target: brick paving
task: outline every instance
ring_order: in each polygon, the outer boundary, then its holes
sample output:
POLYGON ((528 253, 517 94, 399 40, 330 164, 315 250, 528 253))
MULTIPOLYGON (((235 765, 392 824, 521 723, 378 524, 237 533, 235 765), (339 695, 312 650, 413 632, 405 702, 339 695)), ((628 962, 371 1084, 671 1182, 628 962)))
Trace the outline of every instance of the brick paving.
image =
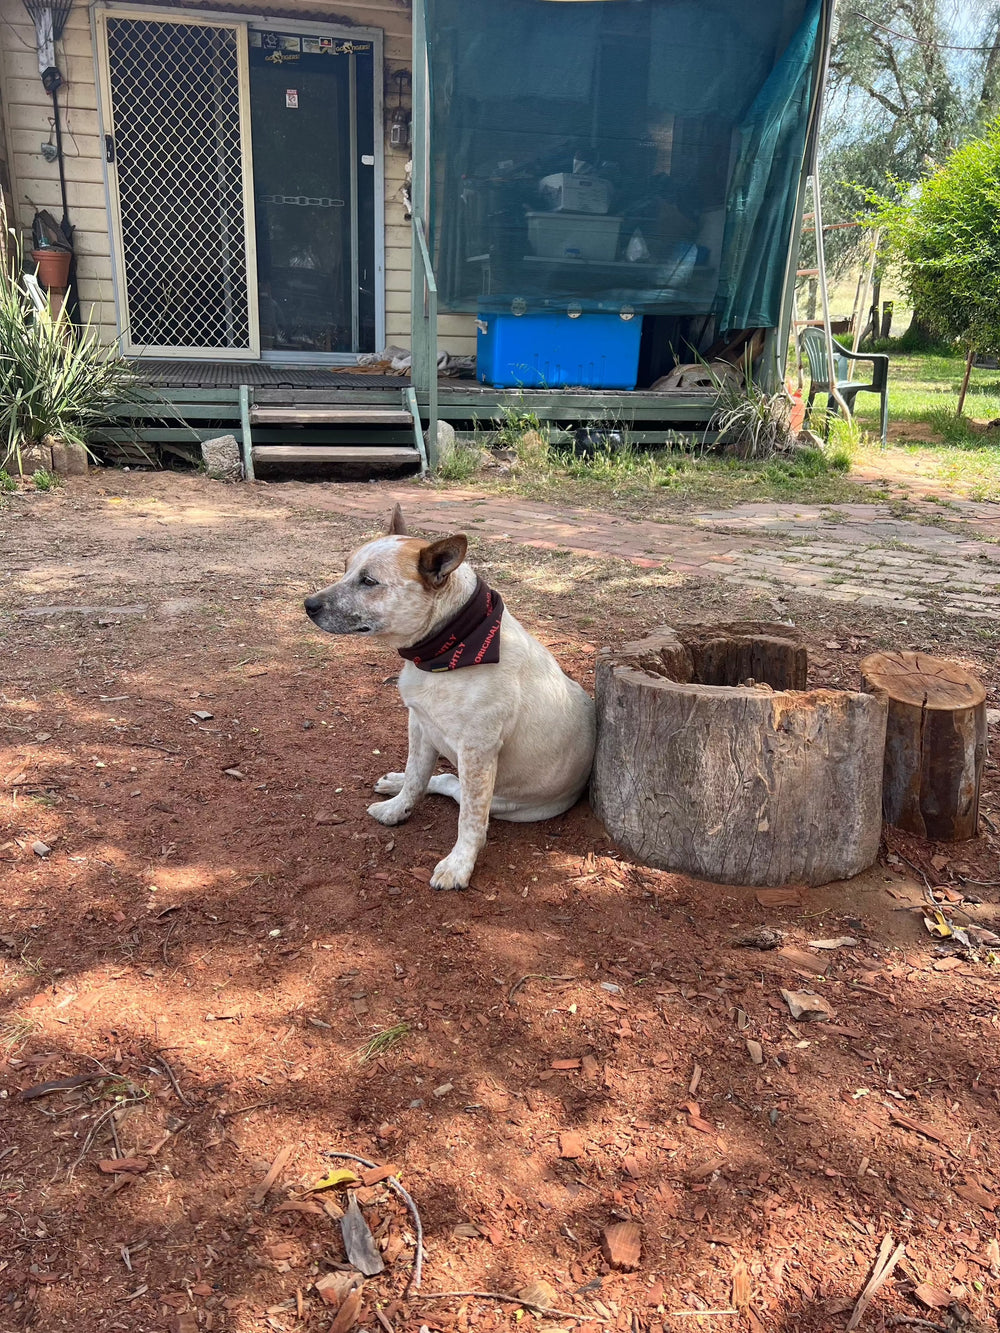
POLYGON ((460 489, 438 490, 423 486, 338 487, 338 507, 379 520, 398 499, 413 527, 431 532, 464 530, 541 549, 567 551, 579 556, 624 559, 642 568, 666 568, 685 577, 712 577, 773 592, 796 590, 836 602, 917 612, 932 612, 1000 623, 1000 504, 950 500, 944 514, 939 506, 916 499, 902 518, 887 504, 826 506, 772 503, 743 504, 730 509, 672 513, 665 520, 631 519, 616 514, 460 489), (931 524, 928 519, 947 519, 947 527, 931 524))

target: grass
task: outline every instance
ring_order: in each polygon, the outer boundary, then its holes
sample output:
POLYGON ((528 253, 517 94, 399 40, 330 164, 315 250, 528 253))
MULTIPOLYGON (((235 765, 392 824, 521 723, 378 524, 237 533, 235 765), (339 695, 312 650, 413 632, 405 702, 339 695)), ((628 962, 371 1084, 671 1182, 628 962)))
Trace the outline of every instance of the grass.
POLYGON ((889 390, 890 447, 883 452, 877 445, 877 396, 859 394, 857 421, 870 437, 857 456, 870 464, 886 463, 888 474, 900 460, 908 471, 975 500, 1000 501, 1000 429, 985 435, 969 423, 1000 418, 1000 370, 973 369, 963 419, 954 415, 964 366, 961 356, 890 353, 889 390))
MULTIPOLYGON (((499 443, 516 454, 515 461, 504 475, 465 464, 460 473, 446 472, 444 480, 466 480, 476 472, 476 484, 496 493, 519 494, 571 503, 596 504, 631 513, 705 505, 722 508, 745 501, 794 500, 806 503, 832 504, 877 498, 848 477, 851 453, 837 436, 826 449, 804 449, 767 458, 744 459, 713 453, 707 447, 680 440, 673 447, 651 448, 630 443, 627 429, 613 425, 605 428, 620 438, 580 448, 570 441, 550 442, 534 422, 502 422, 499 443)), ((466 457, 484 457, 482 450, 467 450, 466 457)))
POLYGON ((411 1030, 409 1023, 403 1021, 373 1036, 359 1051, 359 1063, 366 1063, 386 1053, 406 1037, 411 1030))

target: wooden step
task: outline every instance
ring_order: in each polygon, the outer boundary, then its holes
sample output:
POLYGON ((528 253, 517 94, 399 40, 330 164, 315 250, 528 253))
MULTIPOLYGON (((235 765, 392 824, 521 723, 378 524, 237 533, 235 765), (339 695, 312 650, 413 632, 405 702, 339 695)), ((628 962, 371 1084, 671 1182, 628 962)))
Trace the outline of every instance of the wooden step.
POLYGON ((416 448, 346 445, 340 446, 264 445, 252 447, 253 462, 258 463, 363 463, 396 466, 409 463, 420 464, 420 458, 416 448))
POLYGON ((252 424, 315 425, 325 424, 381 425, 412 425, 412 418, 406 410, 359 406, 351 407, 315 406, 307 407, 283 406, 251 407, 250 418, 252 424))

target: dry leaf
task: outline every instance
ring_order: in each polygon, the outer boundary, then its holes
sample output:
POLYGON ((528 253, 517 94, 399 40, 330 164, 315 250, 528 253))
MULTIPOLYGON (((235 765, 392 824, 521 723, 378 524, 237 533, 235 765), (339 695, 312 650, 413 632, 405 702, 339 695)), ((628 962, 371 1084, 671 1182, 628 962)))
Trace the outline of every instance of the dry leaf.
POLYGON ((353 1170, 346 1168, 333 1168, 309 1187, 309 1192, 317 1192, 329 1189, 343 1189, 359 1183, 359 1178, 353 1170))

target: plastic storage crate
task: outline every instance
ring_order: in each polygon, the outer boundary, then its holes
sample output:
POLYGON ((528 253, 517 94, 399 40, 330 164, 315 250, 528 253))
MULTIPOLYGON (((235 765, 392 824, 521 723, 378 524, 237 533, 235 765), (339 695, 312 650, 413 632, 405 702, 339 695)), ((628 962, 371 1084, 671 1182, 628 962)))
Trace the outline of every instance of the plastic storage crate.
POLYGON ((624 318, 619 314, 583 313, 573 317, 566 313, 534 312, 518 316, 508 312, 480 312, 477 322, 477 378, 483 383, 498 387, 549 388, 573 386, 615 389, 635 389, 637 378, 642 321, 640 317, 624 318))

